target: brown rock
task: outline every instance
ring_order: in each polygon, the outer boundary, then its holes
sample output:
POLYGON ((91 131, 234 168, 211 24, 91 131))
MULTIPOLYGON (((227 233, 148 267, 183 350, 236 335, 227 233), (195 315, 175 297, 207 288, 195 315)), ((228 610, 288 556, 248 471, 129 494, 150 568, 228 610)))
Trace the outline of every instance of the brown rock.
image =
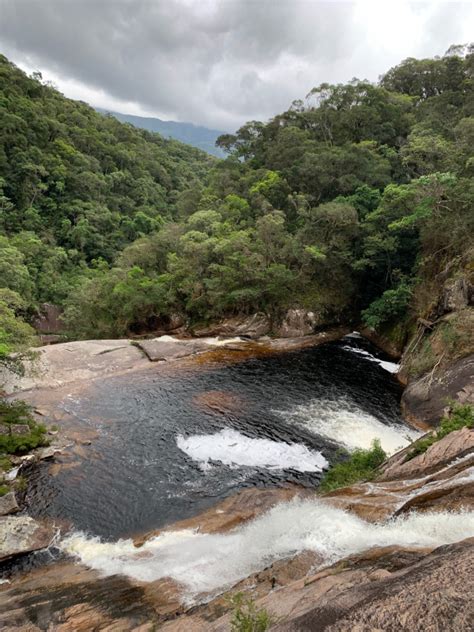
POLYGON ((226 499, 200 515, 174 523, 167 528, 153 531, 134 539, 135 546, 139 546, 149 539, 169 530, 197 529, 204 533, 214 533, 227 531, 264 513, 279 502, 287 501, 295 497, 307 497, 315 492, 295 486, 289 486, 285 488, 246 489, 226 499))
POLYGON ((59 334, 64 332, 64 324, 61 319, 62 309, 55 305, 47 303, 45 303, 40 306, 40 314, 33 322, 34 327, 40 334, 59 334))
POLYGON ((214 390, 212 391, 208 391, 198 394, 193 397, 193 404, 199 408, 210 409, 211 411, 224 414, 230 411, 237 411, 242 410, 243 405, 241 397, 234 393, 214 390))
MULTIPOLYGON (((304 601, 304 594, 300 595, 301 599, 286 616, 287 620, 279 622, 270 629, 276 632, 300 632, 317 630, 323 632, 345 632, 352 630, 360 632, 409 630, 415 632, 471 632, 474 618, 474 586, 471 578, 474 568, 474 538, 459 543, 439 548, 416 563, 398 572, 370 581, 370 574, 352 586, 346 582, 342 589, 332 592, 326 591, 323 598, 316 594, 310 603, 304 601), (299 614, 303 607, 307 610, 299 614)), ((217 626, 210 629, 218 630, 217 626)))
POLYGON ((449 434, 429 447, 425 452, 407 461, 406 460, 407 455, 412 448, 411 446, 408 447, 391 457, 383 468, 379 480, 390 480, 404 478, 413 478, 421 474, 427 475, 444 466, 456 458, 460 458, 474 451, 474 430, 467 428, 463 428, 449 434))

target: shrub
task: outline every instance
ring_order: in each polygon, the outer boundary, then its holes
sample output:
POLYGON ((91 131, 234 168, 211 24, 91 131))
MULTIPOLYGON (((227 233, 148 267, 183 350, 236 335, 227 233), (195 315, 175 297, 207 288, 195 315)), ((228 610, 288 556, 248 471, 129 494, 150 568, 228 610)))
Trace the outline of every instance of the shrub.
POLYGON ((244 599, 242 593, 238 593, 231 599, 234 606, 233 615, 231 621, 231 628, 232 632, 265 632, 273 622, 268 612, 264 609, 256 609, 254 602, 249 599, 244 599))
POLYGON ((412 288, 407 282, 403 281, 395 288, 387 290, 378 298, 370 304, 368 308, 362 311, 362 318, 365 325, 374 330, 378 330, 382 324, 397 319, 404 315, 410 300, 412 293, 412 288))
POLYGON ((373 478, 377 469, 385 460, 387 456, 385 452, 382 448, 378 439, 375 438, 370 449, 357 449, 348 456, 347 460, 336 464, 327 471, 320 485, 320 490, 326 492, 361 481, 368 480, 373 478))
POLYGON ((45 437, 46 431, 46 427, 41 424, 37 424, 34 420, 31 413, 31 409, 25 402, 19 401, 9 402, 5 400, 0 400, 0 424, 12 425, 13 424, 24 424, 29 426, 29 433, 22 435, 0 434, 0 452, 11 454, 24 453, 39 446, 48 445, 45 437))
POLYGON ((439 428, 430 436, 422 438, 415 443, 412 449, 408 452, 406 460, 409 460, 425 452, 432 445, 446 436, 453 431, 458 430, 464 427, 474 428, 474 408, 470 405, 465 405, 455 404, 450 414, 442 418, 439 428))

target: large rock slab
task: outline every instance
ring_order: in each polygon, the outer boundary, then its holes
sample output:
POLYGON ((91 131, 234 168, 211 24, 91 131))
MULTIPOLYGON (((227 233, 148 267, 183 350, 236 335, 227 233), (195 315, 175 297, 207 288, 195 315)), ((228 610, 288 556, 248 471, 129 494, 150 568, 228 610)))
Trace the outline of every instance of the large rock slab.
POLYGON ((238 338, 224 339, 213 338, 193 339, 180 339, 165 335, 157 338, 141 340, 133 343, 145 353, 149 360, 153 362, 173 360, 190 356, 217 348, 230 349, 235 349, 241 347, 246 344, 238 338))
POLYGON ((413 478, 420 475, 427 475, 446 465, 455 459, 461 458, 470 453, 474 453, 474 429, 470 429, 466 427, 450 433, 441 440, 436 442, 432 445, 423 453, 409 460, 406 460, 408 454, 413 446, 409 446, 391 457, 383 467, 379 480, 389 480, 405 478, 413 478))
POLYGON ((139 546, 149 539, 169 530, 174 531, 189 529, 196 529, 202 533, 220 533, 228 531, 247 521, 252 520, 267 511, 278 503, 288 501, 295 497, 307 497, 315 493, 310 490, 292 485, 284 488, 268 488, 264 489, 254 488, 246 489, 226 499, 204 512, 196 516, 176 522, 166 528, 152 531, 146 534, 137 537, 134 541, 135 545, 139 546))
POLYGON ((101 340, 79 341, 64 343, 37 348, 38 357, 35 363, 27 367, 27 375, 19 377, 7 372, 0 373, 0 382, 7 393, 12 393, 18 390, 26 390, 36 388, 53 388, 74 382, 88 380, 103 376, 143 367, 148 365, 148 361, 141 351, 131 344, 129 340, 101 340))
MULTIPOLYGON (((400 571, 381 573, 368 573, 361 570, 356 578, 353 571, 328 578, 322 578, 300 590, 299 600, 286 613, 286 621, 281 621, 269 629, 275 632, 302 632, 306 631, 331 632, 345 632, 352 630, 360 632, 410 630, 416 632, 471 632, 474 618, 474 584, 472 580, 474 569, 474 538, 456 544, 441 547, 400 571), (313 593, 309 600, 308 593, 313 593)), ((266 605, 270 612, 281 613, 287 588, 257 602, 257 606, 266 605)), ((225 628, 214 625, 210 630, 224 630, 225 628)))
POLYGON ((0 518, 0 561, 6 560, 16 556, 45 548, 50 544, 56 532, 56 530, 53 525, 38 521, 28 516, 8 516, 0 518))
POLYGON ((401 401, 403 413, 408 420, 414 423, 427 423, 432 426, 436 426, 443 415, 448 399, 453 399, 461 403, 467 403, 474 404, 474 354, 459 360, 437 373, 429 373, 418 379, 409 383, 404 392, 401 401))

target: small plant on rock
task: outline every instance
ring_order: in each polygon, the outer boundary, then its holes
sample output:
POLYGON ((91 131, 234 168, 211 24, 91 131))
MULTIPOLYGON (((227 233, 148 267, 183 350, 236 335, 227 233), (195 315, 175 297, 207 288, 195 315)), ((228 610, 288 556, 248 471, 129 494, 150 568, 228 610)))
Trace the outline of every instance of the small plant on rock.
POLYGON ((237 593, 232 599, 232 603, 234 607, 233 614, 231 621, 231 628, 232 632, 265 632, 273 622, 268 612, 264 609, 257 609, 254 603, 251 599, 245 599, 242 593, 237 593))
POLYGON ((347 459, 331 467, 326 473, 321 483, 320 488, 321 492, 327 492, 361 481, 371 480, 375 475, 378 467, 386 460, 387 456, 385 452, 382 448, 379 440, 375 438, 370 449, 356 449, 349 455, 347 459))
POLYGON ((466 405, 454 404, 450 414, 442 418, 438 429, 430 436, 424 437, 415 442, 412 449, 408 452, 406 460, 410 460, 415 457, 425 452, 430 446, 439 441, 452 432, 464 428, 462 427, 474 428, 474 407, 470 405, 466 405))

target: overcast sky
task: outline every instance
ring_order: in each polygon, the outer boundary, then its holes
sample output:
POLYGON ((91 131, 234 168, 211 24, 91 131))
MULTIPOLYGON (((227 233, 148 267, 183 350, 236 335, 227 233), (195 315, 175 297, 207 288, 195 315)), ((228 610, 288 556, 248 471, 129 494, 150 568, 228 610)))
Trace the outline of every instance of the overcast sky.
POLYGON ((304 0, 0 0, 0 51, 28 72, 39 70, 67 96, 86 101, 92 105, 128 113, 196 123, 223 130, 232 130, 251 119, 264 120, 287 108, 294 99, 302 98, 318 83, 347 81, 354 77, 376 80, 387 69, 408 56, 424 57, 444 54, 449 45, 474 41, 474 2, 415 2, 383 0, 351 2, 304 0))

